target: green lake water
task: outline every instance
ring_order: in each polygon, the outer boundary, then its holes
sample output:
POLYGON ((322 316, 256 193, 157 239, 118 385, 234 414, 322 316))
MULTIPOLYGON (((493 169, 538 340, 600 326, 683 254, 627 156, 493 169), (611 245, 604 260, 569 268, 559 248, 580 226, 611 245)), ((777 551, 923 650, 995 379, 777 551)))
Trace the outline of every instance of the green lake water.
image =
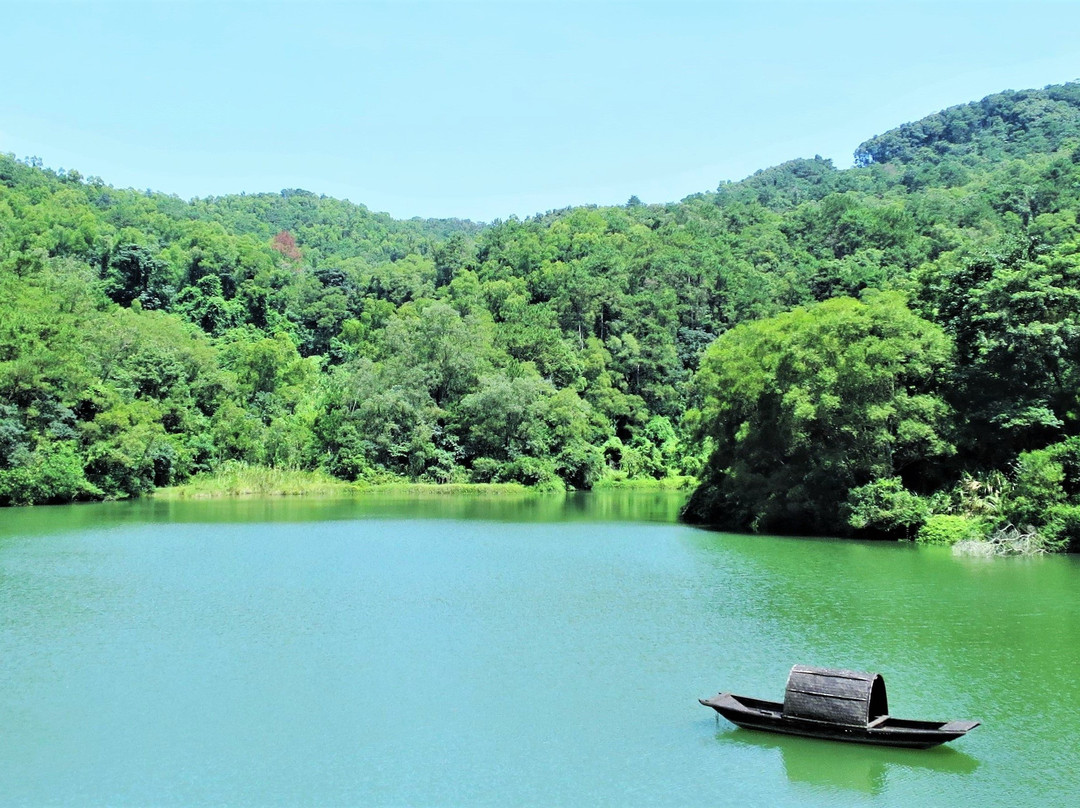
POLYGON ((562 497, 364 498, 125 503, 0 511, 0 805, 321 806, 1047 806, 1070 804, 1080 793, 1080 569, 1074 557, 992 560, 954 558, 948 551, 900 545, 721 534, 676 524, 678 494, 611 493, 562 497), (893 716, 981 720, 984 724, 955 743, 929 751, 893 750, 791 738, 736 729, 696 701, 720 690, 779 700, 794 662, 883 672, 893 716))

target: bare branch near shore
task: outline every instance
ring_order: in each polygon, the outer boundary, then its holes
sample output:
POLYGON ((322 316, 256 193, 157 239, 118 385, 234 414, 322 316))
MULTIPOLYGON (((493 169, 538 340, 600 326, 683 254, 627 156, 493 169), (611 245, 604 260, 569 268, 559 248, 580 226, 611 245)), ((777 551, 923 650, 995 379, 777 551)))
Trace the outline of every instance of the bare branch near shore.
POLYGON ((953 545, 953 555, 980 557, 1007 556, 1025 556, 1040 555, 1058 550, 1030 525, 1022 529, 1010 524, 998 530, 986 539, 972 539, 960 541, 953 545))

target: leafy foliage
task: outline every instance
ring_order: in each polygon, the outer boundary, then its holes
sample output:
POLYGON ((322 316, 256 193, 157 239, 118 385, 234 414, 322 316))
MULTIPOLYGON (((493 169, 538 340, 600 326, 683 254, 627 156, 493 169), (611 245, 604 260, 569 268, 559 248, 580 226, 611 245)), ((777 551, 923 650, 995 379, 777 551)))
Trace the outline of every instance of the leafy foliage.
MULTIPOLYGON (((933 380, 947 367, 951 346, 940 329, 914 315, 897 293, 874 293, 861 300, 838 298, 735 328, 720 337, 705 353, 697 378, 705 396, 702 426, 715 447, 705 474, 705 484, 689 507, 703 516, 718 511, 732 520, 730 526, 752 525, 756 529, 791 532, 828 530, 843 524, 844 502, 854 493, 855 527, 918 523, 918 518, 868 516, 867 486, 873 486, 879 500, 886 483, 895 488, 905 474, 913 485, 923 480, 927 465, 951 455, 953 448, 943 433, 950 410, 933 391, 933 380)), ((910 507, 896 501, 904 492, 893 490, 887 510, 910 507)))
POLYGON ((1080 276, 1080 84, 1000 94, 941 112, 866 141, 848 170, 820 158, 796 159, 672 204, 573 208, 482 225, 456 220, 399 222, 355 204, 298 190, 191 200, 114 188, 101 181, 0 155, 0 504, 132 496, 206 472, 259 465, 286 472, 325 472, 346 480, 509 481, 556 487, 693 474, 702 478, 687 515, 731 528, 910 536, 942 516, 961 516, 993 532, 1015 522, 1062 543, 1080 537, 1080 465, 1074 443, 1080 433, 1080 276))
POLYGON ((935 514, 928 517, 919 529, 916 540, 922 544, 941 545, 950 546, 960 542, 978 540, 984 536, 984 526, 980 520, 962 514, 935 514))

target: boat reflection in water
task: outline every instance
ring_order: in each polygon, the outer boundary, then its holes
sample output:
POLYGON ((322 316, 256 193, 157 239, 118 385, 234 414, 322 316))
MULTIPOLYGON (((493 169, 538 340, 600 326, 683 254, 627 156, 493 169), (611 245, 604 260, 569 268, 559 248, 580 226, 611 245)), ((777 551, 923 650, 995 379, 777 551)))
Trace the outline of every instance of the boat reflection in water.
POLYGON ((768 751, 778 750, 786 776, 792 783, 809 785, 821 789, 855 791, 873 795, 882 794, 886 789, 890 773, 911 770, 948 775, 968 775, 980 766, 976 759, 953 748, 941 747, 928 751, 888 747, 858 746, 840 742, 823 742, 795 736, 786 737, 733 728, 717 733, 717 741, 768 751))

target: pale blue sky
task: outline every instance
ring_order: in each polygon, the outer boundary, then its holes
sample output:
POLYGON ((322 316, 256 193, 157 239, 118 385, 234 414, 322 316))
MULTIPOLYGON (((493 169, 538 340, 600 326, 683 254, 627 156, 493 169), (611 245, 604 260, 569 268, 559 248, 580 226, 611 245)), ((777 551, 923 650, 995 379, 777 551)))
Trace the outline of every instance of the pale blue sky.
POLYGON ((0 0, 0 152, 39 157, 52 168, 74 168, 119 187, 152 188, 186 198, 297 187, 358 202, 398 217, 456 216, 481 220, 529 215, 573 204, 621 204, 634 193, 647 202, 674 201, 794 157, 824 156, 847 168, 859 142, 904 122, 1005 89, 1039 87, 1080 78, 1080 2, 919 2, 892 0, 778 2, 452 2, 25 2, 0 0))

